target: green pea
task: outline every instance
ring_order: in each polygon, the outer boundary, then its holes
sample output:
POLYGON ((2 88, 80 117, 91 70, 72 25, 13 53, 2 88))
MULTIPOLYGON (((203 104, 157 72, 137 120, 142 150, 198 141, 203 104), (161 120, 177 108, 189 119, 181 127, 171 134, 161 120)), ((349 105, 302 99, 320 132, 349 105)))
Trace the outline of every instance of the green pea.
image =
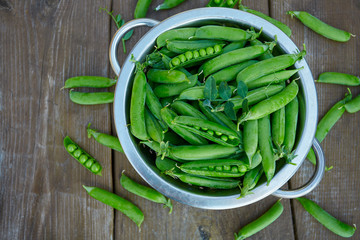
POLYGON ((207 55, 206 50, 204 49, 200 49, 199 52, 200 56, 203 57, 207 55))
POLYGON ((93 173, 97 173, 101 168, 101 167, 99 163, 94 163, 91 167, 91 169, 90 169, 93 173))
POLYGON ((213 48, 214 52, 217 53, 221 51, 222 49, 220 45, 215 45, 213 48))
POLYGON ((214 3, 218 5, 220 4, 222 0, 214 0, 214 3))
POLYGON ((193 53, 189 51, 185 53, 185 56, 187 60, 189 60, 193 59, 193 53))
POLYGON ((224 165, 223 169, 225 170, 223 171, 230 171, 231 170, 231 166, 229 165, 224 165))
POLYGON ((79 157, 79 161, 82 165, 83 164, 88 160, 88 156, 84 154, 83 154, 79 157))
POLYGON ((229 137, 230 140, 234 140, 236 137, 231 135, 229 137))
POLYGON ((214 52, 214 48, 213 47, 210 47, 206 48, 206 51, 207 55, 212 55, 214 52))
POLYGON ((184 54, 182 54, 177 57, 180 59, 181 63, 182 63, 186 62, 186 58, 184 54))
POLYGON ((209 130, 206 132, 212 136, 214 135, 214 131, 210 130, 209 130))
POLYGON ((215 169, 217 171, 223 171, 223 167, 221 166, 216 166, 215 169))
POLYGON ((70 153, 74 152, 77 148, 76 147, 74 144, 71 144, 67 146, 67 151, 70 153))
POLYGON ((234 4, 233 0, 227 0, 226 4, 229 6, 232 6, 234 4))
POLYGON ((240 172, 246 172, 247 171, 247 167, 245 165, 242 165, 238 166, 239 173, 240 172))
POLYGON ((221 140, 226 141, 224 142, 228 141, 228 137, 226 135, 222 135, 221 138, 221 140))
POLYGON ((222 134, 221 132, 217 132, 216 130, 215 134, 219 136, 223 135, 222 134))
POLYGON ((91 159, 91 158, 87 160, 84 166, 89 169, 91 169, 91 168, 94 163, 94 159, 91 159))
POLYGON ((232 168, 231 166, 231 172, 234 173, 238 173, 239 171, 238 172, 238 167, 237 166, 233 166, 232 168))
POLYGON ((171 61, 172 65, 176 66, 180 65, 181 62, 179 58, 177 57, 173 58, 171 61))
POLYGON ((79 158, 81 156, 82 152, 82 151, 78 149, 79 150, 76 150, 73 154, 74 157, 79 158))
POLYGON ((209 168, 208 166, 209 170, 213 171, 215 168, 215 166, 209 166, 209 168))
POLYGON ((195 129, 200 130, 200 127, 198 126, 194 126, 195 129))
POLYGON ((208 131, 208 128, 204 127, 201 127, 202 130, 207 131, 208 131))
POLYGON ((193 56, 195 59, 200 57, 200 55, 199 51, 195 50, 194 52, 193 50, 193 56))
POLYGON ((208 167, 202 167, 199 169, 204 170, 209 170, 208 167))

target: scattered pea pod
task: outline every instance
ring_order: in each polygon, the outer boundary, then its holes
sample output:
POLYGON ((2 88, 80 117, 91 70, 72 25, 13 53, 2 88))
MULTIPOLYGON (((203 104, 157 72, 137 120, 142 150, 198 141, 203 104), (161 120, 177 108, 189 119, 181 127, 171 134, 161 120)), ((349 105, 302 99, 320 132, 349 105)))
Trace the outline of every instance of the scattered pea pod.
POLYGON ((351 37, 356 37, 350 33, 333 27, 323 22, 317 18, 306 12, 302 11, 289 11, 286 13, 292 16, 290 17, 297 17, 303 24, 317 33, 329 39, 340 42, 345 42, 349 41, 351 37))
POLYGON ((135 19, 140 18, 145 18, 152 0, 138 0, 136 6, 134 13, 134 17, 135 19))
POLYGON ((102 168, 100 164, 89 154, 81 148, 74 141, 69 138, 71 137, 66 136, 63 141, 65 149, 66 149, 69 154, 73 157, 81 164, 85 167, 91 172, 97 175, 101 175, 102 168))
POLYGON ((78 92, 71 90, 70 91, 69 95, 71 101, 77 104, 84 105, 93 105, 111 103, 114 101, 114 93, 110 92, 94 92, 88 93, 82 92, 78 92))
POLYGON ((283 211, 283 206, 280 201, 279 199, 269 210, 260 217, 254 221, 240 229, 240 231, 236 234, 235 235, 235 240, 242 240, 247 238, 251 236, 260 231, 272 223, 277 219, 279 218, 283 211))
POLYGON ((360 81, 359 77, 352 75, 343 73, 333 72, 326 72, 321 74, 320 74, 318 79, 316 82, 320 83, 324 83, 337 84, 349 86, 358 86, 360 85, 360 81))
POLYGON ((345 104, 345 108, 347 112, 352 113, 354 113, 360 111, 360 95, 359 95, 353 99, 354 100, 349 101, 345 104))
POLYGON ((95 88, 107 88, 115 85, 117 81, 113 79, 105 78, 107 77, 91 76, 79 76, 77 77, 73 77, 66 80, 63 88, 67 89, 70 88, 86 87, 95 88))
POLYGON ((144 216, 142 212, 137 206, 130 202, 113 193, 107 191, 103 189, 95 187, 91 187, 85 186, 83 184, 83 188, 87 191, 90 196, 99 201, 114 208, 119 211, 123 213, 128 217, 134 222, 136 223, 140 230, 140 227, 144 219, 144 216))
POLYGON ((124 152, 122 147, 118 138, 104 133, 100 133, 99 131, 90 128, 91 124, 90 122, 87 127, 87 131, 88 137, 89 138, 93 137, 96 141, 105 146, 115 150, 119 152, 124 152))
POLYGON ((186 0, 164 0, 164 2, 156 7, 155 9, 156 11, 161 10, 169 9, 173 8, 177 6, 186 0))
POLYGON ((308 212, 318 221, 324 226, 331 231, 339 236, 348 238, 353 236, 356 230, 356 229, 355 225, 351 226, 338 220, 325 211, 318 205, 314 202, 308 199, 304 198, 300 197, 302 198, 297 198, 297 199, 301 204, 307 212, 308 212))
POLYGON ((169 214, 172 212, 173 208, 172 204, 170 199, 165 199, 167 198, 155 190, 151 188, 142 185, 134 181, 128 177, 123 173, 122 174, 120 180, 121 185, 128 191, 136 195, 156 203, 164 204, 164 207, 169 207, 169 214))

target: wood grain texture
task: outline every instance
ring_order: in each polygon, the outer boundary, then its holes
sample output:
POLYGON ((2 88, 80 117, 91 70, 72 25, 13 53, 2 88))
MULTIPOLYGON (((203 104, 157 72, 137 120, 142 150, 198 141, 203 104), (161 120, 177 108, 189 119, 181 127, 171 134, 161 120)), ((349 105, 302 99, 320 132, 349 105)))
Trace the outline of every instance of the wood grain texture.
POLYGON ((80 106, 70 102, 67 91, 60 90, 66 78, 79 75, 95 75, 108 76, 108 59, 106 54, 108 47, 110 23, 108 17, 98 12, 98 5, 110 6, 110 1, 2 1, 2 6, 11 6, 0 10, 0 40, 1 110, 0 195, 0 230, 2 239, 111 239, 113 232, 113 209, 90 198, 82 188, 82 184, 98 186, 112 190, 111 151, 99 145, 92 140, 88 140, 86 134, 86 124, 91 121, 94 126, 106 131, 110 131, 110 105, 87 107, 80 106), (83 167, 65 151, 62 142, 65 135, 69 136, 101 162, 104 168, 103 177, 95 176, 83 167))
MULTIPOLYGON (((360 14, 360 1, 321 1, 271 0, 271 12, 272 16, 288 24, 293 31, 292 39, 299 47, 305 42, 307 49, 306 59, 312 71, 315 80, 321 72, 331 71, 348 73, 359 76, 360 72, 359 68, 360 60, 358 52, 360 45, 358 36, 345 43, 340 43, 329 40, 317 34, 306 27, 299 21, 285 14, 288 10, 297 10, 306 11, 335 27, 346 30, 359 36, 360 14)), ((360 181, 358 177, 360 173, 359 162, 360 151, 359 146, 360 142, 359 113, 353 114, 345 113, 329 133, 322 144, 328 166, 334 166, 334 169, 326 173, 321 183, 308 197, 315 201, 327 211, 339 219, 350 224, 360 224, 359 191, 360 181)), ((294 201, 293 205, 297 239, 341 239, 322 226, 307 213, 298 202, 294 201)), ((347 91, 345 86, 325 84, 316 84, 319 103, 319 120, 338 101, 342 99, 347 91)), ((310 163, 306 163, 291 181, 291 186, 296 187, 306 182, 311 176, 314 170, 310 163)), ((351 91, 355 97, 360 92, 358 87, 351 87, 351 91)), ((360 235, 357 231, 352 239, 359 239, 360 235)))

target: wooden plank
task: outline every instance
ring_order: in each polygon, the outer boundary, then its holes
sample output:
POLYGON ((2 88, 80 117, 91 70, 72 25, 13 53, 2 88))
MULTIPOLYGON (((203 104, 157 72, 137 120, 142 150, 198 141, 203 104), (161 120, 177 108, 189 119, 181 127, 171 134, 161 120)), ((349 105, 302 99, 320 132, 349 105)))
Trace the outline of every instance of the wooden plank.
MULTIPOLYGON (((137 174, 123 154, 115 153, 114 170, 115 192, 138 205, 143 211, 145 216, 145 220, 142 226, 141 232, 138 232, 136 225, 119 212, 115 212, 115 239, 204 239, 232 239, 234 232, 237 232, 240 228, 261 215, 274 203, 276 199, 272 197, 267 198, 255 204, 245 207, 231 210, 219 211, 214 211, 198 209, 174 202, 174 212, 169 216, 168 210, 159 205, 140 198, 128 192, 121 187, 119 183, 119 179, 121 172, 124 168, 129 176, 139 182, 145 184, 144 180, 137 174)), ((289 201, 282 201, 286 209, 280 219, 260 233, 251 238, 253 239, 294 239, 290 206, 289 201)), ((147 17, 161 20, 185 10, 206 6, 207 1, 202 0, 200 1, 187 1, 176 8, 168 11, 163 11, 157 12, 150 10, 147 17)), ((132 19, 136 1, 114 1, 113 9, 115 13, 121 13, 126 20, 132 19)), ((248 6, 267 13, 268 11, 268 1, 264 0, 253 2, 247 1, 248 6)), ((132 47, 140 37, 149 30, 146 28, 136 29, 134 36, 127 43, 128 50, 132 47)), ((162 2, 161 0, 153 1, 150 8, 152 9, 162 2)), ((119 56, 121 62, 125 60, 125 55, 121 52, 119 56)), ((113 32, 116 27, 112 27, 113 32)))
MULTIPOLYGON (((299 47, 305 42, 308 53, 306 58, 315 79, 323 72, 330 71, 335 71, 358 75, 360 60, 358 55, 359 43, 358 38, 352 39, 346 43, 339 43, 326 39, 307 28, 298 21, 285 14, 288 10, 300 10, 307 11, 331 25, 351 32, 359 36, 360 16, 360 10, 358 1, 343 2, 334 0, 328 1, 303 1, 289 0, 285 1, 271 0, 271 12, 274 17, 289 25, 293 31, 292 38, 299 47)), ((341 220, 350 224, 360 224, 360 213, 359 204, 360 194, 358 190, 360 183, 358 176, 360 172, 358 165, 359 156, 360 132, 359 124, 360 114, 350 114, 346 113, 330 132, 322 144, 328 166, 334 166, 334 169, 326 173, 321 183, 308 197, 314 200, 326 210, 341 220)), ((294 201, 293 205, 297 239, 338 239, 340 238, 323 227, 306 212, 302 208, 300 204, 294 201)), ((336 85, 316 84, 319 102, 319 115, 320 119, 337 101, 343 98, 347 87, 336 85)), ((294 177, 291 182, 292 187, 297 187, 304 183, 311 177, 313 170, 312 164, 306 163, 294 177)), ((357 87, 352 87, 351 90, 355 96, 360 92, 357 87)), ((359 239, 358 235, 351 239, 359 239)))
POLYGON ((1 1, 0 28, 0 62, 1 88, 0 117, 1 121, 0 180, 1 184, 0 193, 0 231, 3 239, 112 239, 114 210, 90 198, 82 187, 82 184, 99 186, 112 191, 112 174, 111 151, 86 138, 86 124, 92 122, 93 126, 105 131, 110 131, 110 105, 83 107, 70 102, 67 91, 60 90, 66 78, 79 75, 95 75, 108 76, 108 59, 107 54, 110 22, 107 16, 98 12, 97 5, 110 6, 110 0, 104 1, 87 0, 79 1, 38 1, 1 1), (102 163, 104 168, 103 177, 93 175, 68 155, 62 145, 64 135, 68 135, 102 163))

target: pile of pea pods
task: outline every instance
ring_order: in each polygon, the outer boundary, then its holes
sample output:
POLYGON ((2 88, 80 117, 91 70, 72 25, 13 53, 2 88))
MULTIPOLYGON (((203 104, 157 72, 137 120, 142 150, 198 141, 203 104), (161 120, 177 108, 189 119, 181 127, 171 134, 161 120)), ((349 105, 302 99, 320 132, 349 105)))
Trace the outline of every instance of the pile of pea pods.
POLYGON ((207 25, 199 27, 181 28, 166 31, 157 38, 155 50, 147 56, 143 63, 137 63, 133 85, 130 106, 130 132, 152 151, 156 152, 155 164, 161 172, 181 181, 205 189, 226 189, 241 188, 241 196, 245 196, 263 179, 269 183, 275 174, 277 160, 285 164, 291 161, 296 138, 299 107, 297 95, 299 90, 295 75, 300 69, 294 69, 293 65, 305 55, 305 51, 289 54, 272 54, 274 42, 268 43, 257 39, 261 35, 252 29, 244 29, 219 25, 207 25))

